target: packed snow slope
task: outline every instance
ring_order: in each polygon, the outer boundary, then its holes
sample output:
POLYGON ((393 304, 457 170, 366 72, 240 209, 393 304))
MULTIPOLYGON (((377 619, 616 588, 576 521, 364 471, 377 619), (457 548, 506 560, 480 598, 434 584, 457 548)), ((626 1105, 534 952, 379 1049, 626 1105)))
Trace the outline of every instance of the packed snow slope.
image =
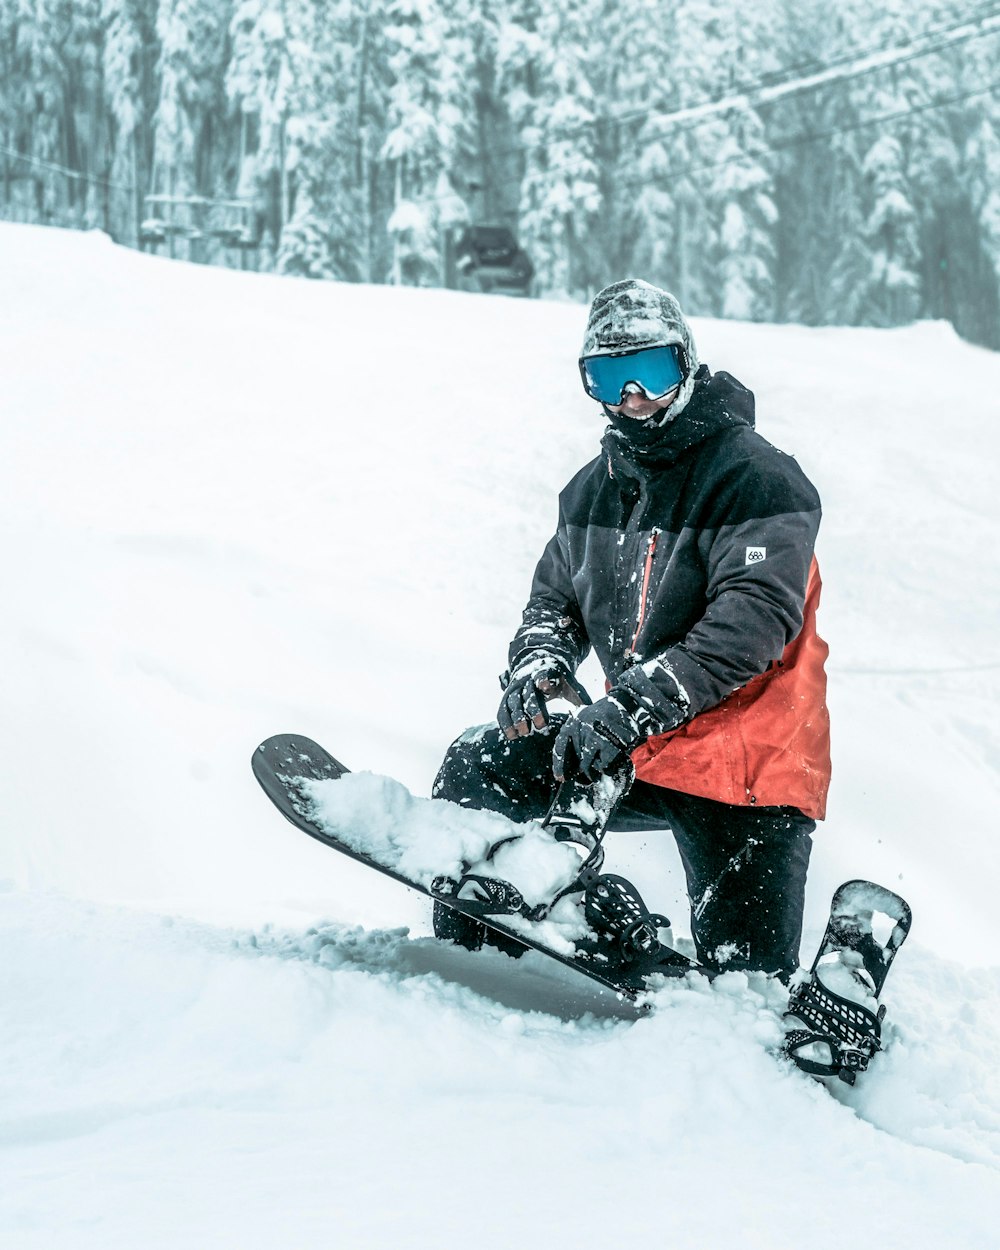
MULTIPOLYGON (((964 344, 942 323, 882 332, 694 321, 701 356, 756 391, 760 433, 798 458, 823 496, 821 630, 829 642, 835 768, 829 818, 815 836, 803 957, 811 956, 835 884, 867 875, 905 894, 915 926, 888 983, 888 1048, 854 1092, 826 1089, 774 1059, 782 994, 756 977, 670 985, 656 994, 653 1015, 635 1021, 541 959, 459 952, 431 940, 425 902, 295 833, 257 790, 247 762, 262 737, 291 730, 316 738, 352 767, 390 775, 424 797, 449 738, 495 713, 497 681, 537 557, 555 522, 557 490, 596 450, 603 421, 580 390, 575 361, 586 311, 575 305, 316 283, 193 267, 117 249, 100 236, 0 225, 0 504, 7 592, 0 628, 3 661, 0 1030, 0 1242, 5 1248, 160 1247, 604 1246, 643 1237, 674 1247, 837 1247, 860 1237, 923 1248, 994 1246, 1000 1197, 1000 945, 994 900, 1000 873, 1000 564, 1000 355, 964 344)), ((607 865, 635 876, 651 904, 686 929, 680 868, 668 837, 619 835, 607 865)))

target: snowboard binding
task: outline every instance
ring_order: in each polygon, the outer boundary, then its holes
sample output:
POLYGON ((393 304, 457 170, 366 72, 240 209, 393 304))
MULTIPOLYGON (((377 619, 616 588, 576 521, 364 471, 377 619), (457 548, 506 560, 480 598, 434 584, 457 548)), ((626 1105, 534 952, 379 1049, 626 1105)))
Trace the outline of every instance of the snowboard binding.
MULTIPOLYGON (((513 939, 489 934, 485 918, 515 915, 532 922, 546 919, 560 900, 577 894, 590 934, 575 941, 574 961, 598 975, 614 977, 616 985, 639 991, 650 975, 682 976, 697 965, 660 940, 659 931, 671 927, 668 918, 649 911, 634 885, 621 876, 600 873, 604 859, 603 838, 614 811, 635 778, 630 759, 620 769, 590 785, 568 780, 561 785, 542 824, 556 841, 574 843, 585 854, 572 880, 548 900, 533 906, 526 903, 520 891, 508 881, 471 871, 468 864, 459 878, 437 877, 430 888, 435 898, 435 932, 476 950, 484 941, 516 956, 513 939)), ((494 843, 484 860, 489 863, 500 848, 522 835, 516 834, 494 843)))
MULTIPOLYGON (((616 771, 601 777, 591 785, 569 780, 561 784, 541 825, 556 841, 576 844, 585 853, 578 872, 571 881, 546 902, 529 907, 516 886, 505 880, 470 871, 467 864, 459 877, 437 876, 432 883, 431 892, 437 897, 461 901, 463 912, 476 917, 518 915, 530 921, 544 920, 560 900, 569 895, 586 891, 597 882, 604 857, 603 840, 610 817, 634 781, 634 769, 627 759, 616 771)), ((490 864, 500 849, 523 835, 513 834, 493 844, 484 858, 490 864)))
POLYGON ((435 877, 430 887, 432 894, 438 897, 460 900, 466 913, 473 916, 530 915, 531 909, 527 907, 520 891, 510 883, 502 879, 466 872, 458 879, 442 876, 435 877))
POLYGON ((634 885, 621 876, 606 874, 596 877, 584 894, 584 911, 586 921, 598 936, 598 942, 613 952, 618 962, 629 963, 657 952, 661 945, 658 934, 658 929, 668 929, 671 923, 665 916, 648 910, 634 885))
POLYGON ((848 881, 836 891, 824 937, 810 971, 810 979, 792 989, 785 1016, 800 1023, 786 1034, 782 1052, 804 1071, 818 1077, 835 1077, 854 1086, 858 1073, 866 1071, 870 1061, 881 1048, 881 1028, 885 1013, 885 1005, 869 1006, 877 1001, 892 962, 909 931, 912 917, 908 904, 897 894, 867 881, 848 881), (879 942, 872 929, 876 913, 893 923, 885 942, 879 942), (854 984, 864 1001, 857 1001, 836 991, 830 983, 835 977, 840 989, 854 984))
POLYGON ((858 1073, 866 1071, 870 1061, 881 1048, 881 1024, 885 1014, 884 1004, 875 1013, 829 990, 814 976, 810 981, 796 988, 790 997, 787 1015, 796 1017, 809 1027, 790 1030, 785 1039, 783 1052, 802 1070, 811 1075, 823 1077, 835 1076, 850 1085, 854 1084, 858 1073), (824 1061, 805 1053, 809 1048, 825 1045, 830 1053, 829 1061, 824 1061))

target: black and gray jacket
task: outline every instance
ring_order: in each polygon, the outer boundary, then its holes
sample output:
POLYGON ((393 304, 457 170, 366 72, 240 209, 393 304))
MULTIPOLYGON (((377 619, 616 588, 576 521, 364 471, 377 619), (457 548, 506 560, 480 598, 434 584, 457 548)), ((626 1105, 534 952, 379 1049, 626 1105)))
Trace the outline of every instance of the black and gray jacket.
POLYGON ((650 734, 670 730, 714 705, 775 663, 801 629, 804 597, 821 512, 817 492, 792 457, 778 450, 754 431, 754 395, 726 372, 713 375, 702 365, 686 408, 664 427, 646 432, 627 418, 614 418, 602 442, 602 454, 580 471, 561 492, 558 527, 538 563, 522 624, 510 645, 509 660, 512 672, 540 654, 557 658, 573 672, 593 646, 614 694, 635 711, 650 734))

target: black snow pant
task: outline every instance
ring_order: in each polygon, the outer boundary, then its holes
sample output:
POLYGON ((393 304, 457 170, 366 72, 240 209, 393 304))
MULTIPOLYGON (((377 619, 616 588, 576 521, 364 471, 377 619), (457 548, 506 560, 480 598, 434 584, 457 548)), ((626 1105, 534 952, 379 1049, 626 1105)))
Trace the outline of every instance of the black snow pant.
MULTIPOLYGON (((699 962, 713 970, 760 970, 787 978, 798 966, 807 868, 815 822, 795 807, 734 806, 636 780, 612 818, 608 831, 670 830, 676 841, 686 875, 693 938, 699 962)), ((433 796, 473 808, 492 810, 520 823, 543 817, 550 807, 557 785, 550 770, 554 734, 562 718, 555 716, 549 730, 508 741, 495 724, 468 730, 450 746, 434 783, 433 796)), ((438 906, 434 931, 476 947, 482 943, 481 926, 462 924, 467 919, 438 906), (471 931, 479 927, 478 940, 471 931)))

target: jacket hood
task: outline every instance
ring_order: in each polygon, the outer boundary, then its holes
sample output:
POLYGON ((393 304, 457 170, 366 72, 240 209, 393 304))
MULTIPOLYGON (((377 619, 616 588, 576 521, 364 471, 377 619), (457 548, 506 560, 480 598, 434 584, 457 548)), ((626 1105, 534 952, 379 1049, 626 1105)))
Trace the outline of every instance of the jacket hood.
POLYGON ((666 422, 657 422, 655 417, 645 422, 610 413, 611 423, 601 441, 613 476, 640 477, 650 470, 672 464, 687 450, 726 430, 742 426, 753 428, 755 423, 754 394, 729 373, 722 371, 712 375, 707 365, 701 365, 693 379, 690 398, 683 412, 666 422))

